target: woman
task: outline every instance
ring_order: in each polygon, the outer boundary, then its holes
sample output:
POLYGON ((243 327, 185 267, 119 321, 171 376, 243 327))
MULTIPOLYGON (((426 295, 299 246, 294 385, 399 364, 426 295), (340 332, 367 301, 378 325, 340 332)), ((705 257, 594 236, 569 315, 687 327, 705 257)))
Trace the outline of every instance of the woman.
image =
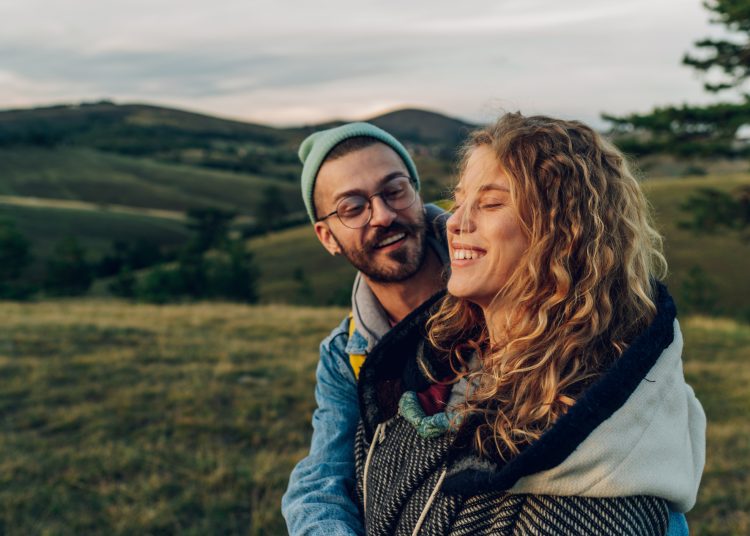
POLYGON ((665 534, 669 510, 686 511, 694 504, 704 460, 705 416, 690 387, 684 383, 680 356, 682 341, 671 297, 658 281, 666 272, 660 237, 649 222, 647 204, 622 155, 590 128, 577 122, 507 114, 494 125, 473 134, 466 147, 455 197, 456 205, 447 225, 452 264, 447 296, 436 296, 387 334, 365 362, 359 384, 362 418, 356 444, 358 492, 368 534, 665 534))

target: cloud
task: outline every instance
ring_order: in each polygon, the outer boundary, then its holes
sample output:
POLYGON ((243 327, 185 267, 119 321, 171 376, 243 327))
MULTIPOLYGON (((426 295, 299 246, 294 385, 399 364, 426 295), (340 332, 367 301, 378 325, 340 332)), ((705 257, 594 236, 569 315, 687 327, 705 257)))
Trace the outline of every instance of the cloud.
POLYGON ((616 113, 648 109, 652 104, 704 98, 700 84, 678 61, 694 40, 709 34, 708 19, 698 0, 621 1, 609 0, 567 0, 564 7, 552 0, 442 0, 406 2, 391 0, 357 3, 323 0, 314 4, 279 0, 224 0, 210 4, 193 0, 134 0, 126 4, 80 0, 29 0, 20 7, 0 0, 0 70, 8 81, 0 91, 0 108, 22 101, 82 100, 101 97, 167 103, 229 116, 290 122, 365 115, 400 103, 430 107, 474 119, 499 106, 564 115, 573 113, 596 119, 602 109, 616 113))
POLYGON ((230 49, 192 50, 161 52, 103 52, 95 53, 39 47, 7 47, 0 47, 1 67, 25 79, 48 83, 64 84, 69 80, 75 80, 98 88, 105 93, 150 93, 156 91, 173 95, 198 96, 284 87, 296 88, 371 75, 386 75, 397 71, 399 65, 376 51, 352 54, 342 51, 323 55, 305 53, 293 54, 276 54, 244 52, 230 49))

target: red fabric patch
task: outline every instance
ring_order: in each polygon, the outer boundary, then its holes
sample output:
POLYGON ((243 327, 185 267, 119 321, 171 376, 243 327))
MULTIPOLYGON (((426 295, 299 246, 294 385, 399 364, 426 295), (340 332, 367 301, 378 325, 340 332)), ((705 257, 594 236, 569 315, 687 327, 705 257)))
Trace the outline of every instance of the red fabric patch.
POLYGON ((431 416, 437 413, 444 411, 449 398, 452 387, 450 384, 434 384, 422 391, 417 393, 419 401, 427 416, 431 416))

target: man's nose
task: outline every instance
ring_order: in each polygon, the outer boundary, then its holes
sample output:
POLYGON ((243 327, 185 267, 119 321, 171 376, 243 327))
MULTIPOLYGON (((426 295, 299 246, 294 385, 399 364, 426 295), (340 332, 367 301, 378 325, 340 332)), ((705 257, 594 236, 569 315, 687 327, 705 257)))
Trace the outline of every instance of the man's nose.
POLYGON ((380 196, 378 195, 372 197, 370 201, 372 213, 370 223, 371 226, 376 226, 387 227, 393 222, 397 215, 396 211, 386 204, 380 196))

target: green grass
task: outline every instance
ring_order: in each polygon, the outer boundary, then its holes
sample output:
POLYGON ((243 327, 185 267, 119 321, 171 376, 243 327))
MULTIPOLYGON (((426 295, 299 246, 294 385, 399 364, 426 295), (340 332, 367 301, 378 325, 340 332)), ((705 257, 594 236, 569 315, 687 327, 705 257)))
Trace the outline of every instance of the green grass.
POLYGON ((657 226, 665 238, 665 253, 669 264, 670 274, 667 281, 679 306, 681 299, 681 289, 691 266, 701 266, 717 289, 718 306, 724 314, 750 316, 750 305, 746 299, 750 294, 750 244, 741 242, 737 236, 730 233, 711 235, 696 235, 690 231, 678 228, 678 222, 689 218, 679 207, 698 188, 708 187, 726 191, 730 191, 742 185, 750 185, 750 174, 729 174, 685 179, 652 179, 644 182, 645 192, 655 209, 657 226))
POLYGON ((316 238, 312 225, 302 226, 251 239, 249 244, 260 269, 259 293, 261 302, 298 303, 306 301, 317 304, 346 304, 351 291, 352 284, 356 271, 342 256, 333 257, 326 251, 316 238), (303 294, 303 288, 299 281, 294 278, 295 269, 301 269, 310 283, 312 294, 309 298, 303 294))
POLYGON ((160 307, 91 301, 18 305, 2 303, 0 312, 0 533, 10 535, 55 534, 283 534, 284 526, 279 511, 279 500, 292 466, 304 453, 308 442, 317 346, 322 337, 342 318, 346 311, 280 307, 248 307, 213 304, 178 307, 160 307))
POLYGON ((707 414, 707 462, 695 509, 687 515, 692 535, 750 535, 750 419, 750 325, 728 320, 691 317, 682 322, 685 339, 684 357, 686 378, 693 387, 707 414))
POLYGON ((220 208, 237 210, 244 214, 252 214, 264 188, 273 185, 281 189, 290 209, 301 210, 302 206, 297 185, 252 175, 215 171, 196 167, 158 162, 147 159, 116 155, 85 148, 63 147, 53 149, 21 146, 10 148, 0 148, 0 195, 8 195, 77 200, 104 205, 109 204, 183 211, 193 207, 213 206, 220 208))
MULTIPOLYGON (((163 307, 91 300, 26 304, 0 303, 0 533, 10 536, 44 534, 284 534, 279 504, 291 468, 308 450, 318 343, 346 313, 347 309, 209 304, 163 307)), ((707 464, 696 508, 688 515, 692 535, 737 535, 750 533, 750 390, 750 326, 727 320, 692 317, 681 320, 685 337, 685 371, 709 415, 707 464)))

